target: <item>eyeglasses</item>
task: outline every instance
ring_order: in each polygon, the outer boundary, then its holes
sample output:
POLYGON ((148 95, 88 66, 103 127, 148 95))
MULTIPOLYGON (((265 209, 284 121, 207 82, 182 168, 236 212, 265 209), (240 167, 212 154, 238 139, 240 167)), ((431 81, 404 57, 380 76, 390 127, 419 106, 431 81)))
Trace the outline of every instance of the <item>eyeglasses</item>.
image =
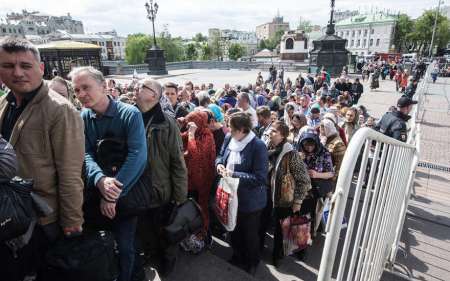
POLYGON ((140 90, 144 88, 150 91, 155 95, 158 96, 158 95, 154 90, 147 86, 143 84, 139 87, 139 91, 140 90))

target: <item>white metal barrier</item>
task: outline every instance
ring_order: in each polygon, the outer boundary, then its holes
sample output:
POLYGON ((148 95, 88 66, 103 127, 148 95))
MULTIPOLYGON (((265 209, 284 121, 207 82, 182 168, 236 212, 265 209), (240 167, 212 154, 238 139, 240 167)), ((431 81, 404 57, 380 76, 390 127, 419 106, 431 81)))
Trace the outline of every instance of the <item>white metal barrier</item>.
POLYGON ((332 206, 326 229, 326 238, 317 281, 331 281, 333 274, 333 268, 337 269, 336 280, 359 281, 379 280, 385 268, 393 266, 405 219, 419 157, 420 137, 420 126, 417 122, 419 109, 423 104, 431 65, 418 87, 415 97, 419 102, 411 114, 409 137, 407 143, 403 143, 368 128, 358 130, 348 147, 342 163, 335 192, 331 200, 332 206), (349 216, 346 232, 341 233, 342 222, 345 214, 349 216), (353 195, 353 200, 350 212, 346 212, 347 201, 351 191, 353 195), (357 180, 354 180, 355 168, 359 157, 361 161, 357 180), (335 265, 337 249, 342 245, 339 263, 335 265), (340 245, 341 235, 345 235, 344 243, 340 245))

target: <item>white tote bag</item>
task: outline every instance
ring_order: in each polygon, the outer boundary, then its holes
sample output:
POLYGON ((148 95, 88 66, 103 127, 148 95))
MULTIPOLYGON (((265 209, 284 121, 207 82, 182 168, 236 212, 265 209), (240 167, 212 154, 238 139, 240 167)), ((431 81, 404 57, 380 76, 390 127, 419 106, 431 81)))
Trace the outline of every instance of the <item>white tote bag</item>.
POLYGON ((225 177, 220 180, 216 193, 215 202, 215 212, 219 220, 227 231, 233 231, 236 225, 237 214, 238 206, 238 194, 237 194, 239 182, 238 178, 225 177))

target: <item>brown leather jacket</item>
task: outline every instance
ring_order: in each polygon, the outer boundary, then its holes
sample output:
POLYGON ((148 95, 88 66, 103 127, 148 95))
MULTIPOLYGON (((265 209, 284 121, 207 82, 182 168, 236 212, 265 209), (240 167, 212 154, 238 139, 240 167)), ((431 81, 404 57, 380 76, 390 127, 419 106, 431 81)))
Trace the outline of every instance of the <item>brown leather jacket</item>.
MULTIPOLYGON (((83 222, 82 204, 83 200, 83 184, 81 176, 85 148, 84 125, 79 113, 68 100, 48 88, 45 81, 37 94, 29 103, 16 122, 11 135, 10 142, 16 151, 19 167, 18 177, 34 180, 34 192, 44 198, 49 205, 53 208, 54 212, 48 216, 40 219, 39 223, 45 225, 56 221, 63 227, 81 226, 83 222)), ((0 128, 3 122, 8 103, 5 96, 0 98, 0 128)))

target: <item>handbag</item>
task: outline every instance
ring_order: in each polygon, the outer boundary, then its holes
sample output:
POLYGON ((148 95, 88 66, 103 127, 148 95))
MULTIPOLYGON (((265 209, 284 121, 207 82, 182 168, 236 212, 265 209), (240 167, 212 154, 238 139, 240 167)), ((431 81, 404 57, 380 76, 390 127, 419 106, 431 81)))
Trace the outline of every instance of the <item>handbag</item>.
MULTIPOLYGON (((152 201, 152 183, 151 174, 146 168, 145 170, 138 180, 125 196, 120 197, 117 203, 117 213, 118 217, 126 217, 138 215, 149 209, 150 209, 152 201)), ((97 163, 105 175, 111 177, 115 177, 126 160, 128 153, 128 148, 126 142, 119 138, 105 138, 97 141, 96 154, 96 159, 97 163)), ((94 189, 100 195, 99 190, 95 188, 94 189)))
POLYGON ((281 183, 280 198, 280 205, 282 205, 289 204, 293 202, 294 198, 295 180, 290 171, 289 166, 290 159, 288 158, 289 159, 283 161, 283 169, 285 172, 282 177, 281 183))
POLYGON ((67 238, 63 238, 55 243, 46 254, 45 258, 47 269, 45 272, 45 280, 54 281, 60 280, 71 281, 87 280, 92 281, 110 281, 115 280, 118 276, 118 262, 113 234, 107 231, 98 231, 87 234, 83 234, 79 237, 67 238))
POLYGON ((298 215, 294 215, 281 220, 280 221, 283 237, 283 247, 284 255, 289 255, 307 248, 312 243, 310 231, 311 231, 311 220, 309 215, 303 216, 298 215))
POLYGON ((37 217, 33 204, 33 200, 31 194, 33 182, 29 180, 23 180, 17 177, 11 180, 5 180, 0 183, 0 242, 7 241, 18 237, 26 233, 33 219, 37 217))
POLYGON ((215 202, 215 212, 218 219, 227 231, 233 231, 236 225, 238 205, 238 193, 239 179, 237 178, 226 177, 220 179, 218 187, 216 191, 215 202))
POLYGON ((335 186, 334 182, 330 179, 311 179, 311 185, 316 191, 318 196, 321 197, 326 197, 326 195, 334 190, 335 186))
POLYGON ((192 234, 196 234, 202 230, 204 226, 204 223, 201 212, 201 208, 191 197, 188 200, 178 206, 175 207, 170 215, 169 224, 163 228, 163 232, 164 236, 169 244, 176 244, 180 242, 192 234))

